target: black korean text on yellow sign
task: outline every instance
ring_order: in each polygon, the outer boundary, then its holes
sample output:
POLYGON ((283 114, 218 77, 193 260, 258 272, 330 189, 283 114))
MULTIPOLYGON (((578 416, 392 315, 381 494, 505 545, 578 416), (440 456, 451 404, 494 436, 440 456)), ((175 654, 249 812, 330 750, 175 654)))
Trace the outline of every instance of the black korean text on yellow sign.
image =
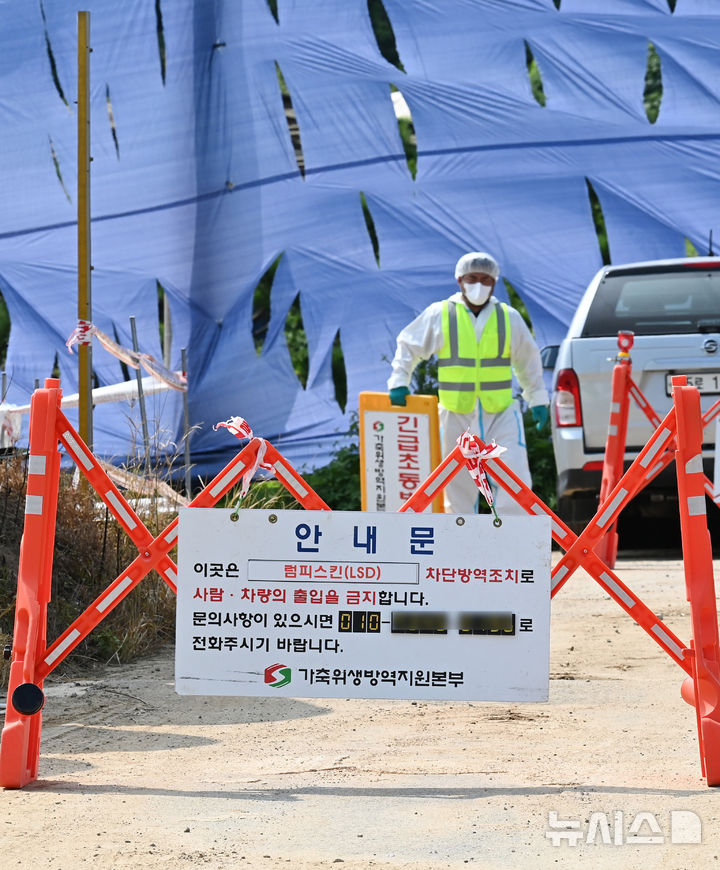
MULTIPOLYGON (((360 392, 359 397, 361 481, 362 510, 394 513, 404 504, 441 461, 437 396, 407 395, 406 406, 391 405, 388 393, 372 392, 360 392)), ((433 503, 433 512, 443 512, 442 494, 433 503)))

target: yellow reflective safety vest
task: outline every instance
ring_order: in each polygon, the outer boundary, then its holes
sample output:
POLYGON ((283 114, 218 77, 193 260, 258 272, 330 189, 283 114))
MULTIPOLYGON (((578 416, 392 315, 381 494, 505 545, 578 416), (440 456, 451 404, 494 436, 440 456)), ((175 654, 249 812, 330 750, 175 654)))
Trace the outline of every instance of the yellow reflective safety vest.
POLYGON ((448 410, 460 413, 471 413, 478 398, 484 410, 490 413, 498 413, 509 407, 512 401, 512 374, 510 358, 510 323, 507 305, 503 302, 494 306, 494 311, 485 326, 479 342, 477 341, 473 316, 464 306, 445 299, 442 311, 443 346, 438 355, 438 370, 439 402, 448 410))

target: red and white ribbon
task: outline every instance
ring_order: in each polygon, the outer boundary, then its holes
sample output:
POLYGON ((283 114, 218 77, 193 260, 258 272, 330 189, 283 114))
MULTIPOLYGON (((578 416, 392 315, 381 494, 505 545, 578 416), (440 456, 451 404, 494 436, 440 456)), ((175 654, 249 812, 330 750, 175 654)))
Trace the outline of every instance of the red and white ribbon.
POLYGON ((84 345, 88 345, 92 343, 92 336, 94 327, 91 322, 81 319, 69 337, 66 342, 66 346, 72 354, 72 348, 75 344, 84 345))
POLYGON ((469 430, 459 437, 457 442, 465 461, 467 468, 486 500, 489 507, 493 507, 494 497, 483 464, 487 459, 494 458, 505 452, 507 448, 497 445, 494 441, 482 450, 469 430))
MULTIPOLYGON (((255 460, 251 468, 246 471, 242 478, 242 487, 240 496, 240 500, 246 496, 253 478, 259 468, 264 468, 268 470, 272 470, 272 466, 263 462, 266 450, 266 443, 264 439, 257 439, 261 441, 255 460)), ((220 428, 225 428, 239 439, 253 438, 253 433, 251 427, 243 417, 235 416, 226 421, 219 422, 213 426, 213 430, 220 428)))
POLYGON ((187 379, 184 373, 173 372, 157 361, 152 355, 132 350, 121 345, 116 342, 89 321, 80 320, 66 342, 67 349, 72 353, 72 347, 76 344, 92 344, 92 338, 96 337, 105 350, 126 364, 134 369, 139 369, 140 365, 153 377, 161 381, 171 388, 183 392, 187 390, 187 379))
POLYGON ((215 432, 220 428, 226 428, 239 439, 252 438, 253 434, 251 427, 244 418, 237 416, 233 416, 228 421, 219 422, 212 427, 215 432))

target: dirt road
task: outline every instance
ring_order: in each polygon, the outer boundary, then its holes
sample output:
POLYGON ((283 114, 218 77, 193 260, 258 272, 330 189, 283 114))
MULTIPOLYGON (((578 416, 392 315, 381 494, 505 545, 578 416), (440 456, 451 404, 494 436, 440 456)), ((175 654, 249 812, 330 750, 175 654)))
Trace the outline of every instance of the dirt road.
MULTIPOLYGON (((101 678, 69 683, 48 680, 39 781, 23 789, 2 792, 2 867, 95 868, 320 868, 508 868, 512 867, 695 868, 720 866, 720 796, 701 779, 694 711, 679 698, 683 672, 592 580, 581 574, 574 576, 553 602, 550 699, 548 704, 501 704, 344 700, 310 700, 180 697, 174 693, 172 652, 133 666, 108 668, 101 678), (560 822, 575 826, 568 836, 557 836, 560 822)), ((619 560, 616 573, 685 641, 691 635, 681 562, 619 560)))

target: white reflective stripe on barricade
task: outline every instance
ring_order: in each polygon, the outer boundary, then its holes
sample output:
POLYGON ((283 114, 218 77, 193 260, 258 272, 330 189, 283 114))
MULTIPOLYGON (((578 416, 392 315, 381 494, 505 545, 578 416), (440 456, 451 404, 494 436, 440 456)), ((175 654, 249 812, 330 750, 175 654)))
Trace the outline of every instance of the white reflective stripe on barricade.
POLYGON ((39 495, 26 495, 25 512, 26 515, 42 515, 43 509, 43 496, 39 495))
POLYGON ((46 457, 43 455, 30 455, 28 461, 28 466, 27 468, 28 474, 39 475, 45 475, 46 471, 46 457))

